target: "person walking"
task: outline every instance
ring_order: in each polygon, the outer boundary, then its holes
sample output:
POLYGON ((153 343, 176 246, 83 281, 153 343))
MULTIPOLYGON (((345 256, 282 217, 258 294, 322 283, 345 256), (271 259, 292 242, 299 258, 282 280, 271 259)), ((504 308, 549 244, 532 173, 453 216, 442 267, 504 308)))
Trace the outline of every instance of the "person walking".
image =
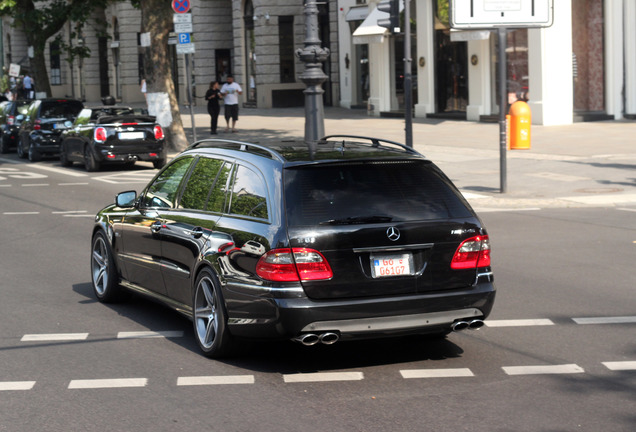
POLYGON ((233 133, 237 131, 235 127, 238 120, 238 95, 242 95, 242 89, 238 83, 235 83, 232 76, 228 75, 226 83, 222 87, 220 91, 225 102, 224 114, 226 122, 226 127, 225 131, 228 132, 230 128, 230 118, 232 121, 231 129, 233 133))
POLYGON ((205 95, 205 99, 207 102, 207 106, 208 112, 211 117, 211 134, 217 134, 217 130, 218 118, 220 110, 219 99, 222 97, 219 89, 219 85, 218 81, 211 81, 210 86, 205 95))
POLYGON ((29 100, 34 98, 34 84, 33 80, 27 72, 24 77, 23 80, 23 98, 29 100))

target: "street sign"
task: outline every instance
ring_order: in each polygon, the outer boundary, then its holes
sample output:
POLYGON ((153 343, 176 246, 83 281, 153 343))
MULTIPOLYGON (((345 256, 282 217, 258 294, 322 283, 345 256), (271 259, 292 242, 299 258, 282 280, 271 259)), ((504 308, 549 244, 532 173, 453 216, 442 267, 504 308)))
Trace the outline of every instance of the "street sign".
POLYGON ((190 0, 172 0, 172 7, 175 13, 178 13, 183 14, 188 12, 190 8, 190 0))
POLYGON ((178 36, 178 43, 181 44, 190 44, 191 42, 191 37, 189 33, 179 33, 178 36))
POLYGON ((178 23, 192 23, 192 14, 190 13, 177 13, 173 14, 173 23, 177 24, 178 23))
POLYGON ((450 0, 450 24, 453 29, 480 29, 502 27, 516 27, 531 28, 550 27, 553 22, 553 6, 554 0, 450 0))
POLYGON ((194 54, 195 52, 195 44, 193 43, 188 43, 186 44, 177 44, 176 47, 176 53, 179 54, 194 54))
POLYGON ((193 31, 193 26, 191 22, 187 23, 175 23, 174 26, 174 32, 177 33, 192 33, 193 31))

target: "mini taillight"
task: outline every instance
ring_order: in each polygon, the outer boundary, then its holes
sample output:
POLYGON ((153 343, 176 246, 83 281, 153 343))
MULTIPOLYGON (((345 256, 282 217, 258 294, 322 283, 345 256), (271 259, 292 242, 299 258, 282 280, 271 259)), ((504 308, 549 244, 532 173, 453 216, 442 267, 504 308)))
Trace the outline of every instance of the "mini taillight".
POLYGON ((333 278, 333 273, 327 261, 321 253, 315 250, 306 248, 284 248, 271 250, 261 257, 256 266, 256 272, 258 276, 264 279, 274 281, 289 282, 303 280, 323 280, 333 278))
POLYGON ((34 130, 40 130, 41 128, 41 123, 39 119, 37 119, 36 121, 35 119, 34 126, 34 130))
POLYGON ((160 125, 155 125, 154 128, 154 133, 155 139, 160 140, 164 138, 164 134, 163 130, 160 125))
POLYGON ((106 141, 107 137, 106 129, 103 127, 97 127, 94 131, 94 140, 97 142, 102 143, 106 141))
POLYGON ((469 269, 481 267, 486 267, 491 266, 489 237, 485 235, 472 237, 462 242, 455 253, 451 262, 451 269, 469 269))

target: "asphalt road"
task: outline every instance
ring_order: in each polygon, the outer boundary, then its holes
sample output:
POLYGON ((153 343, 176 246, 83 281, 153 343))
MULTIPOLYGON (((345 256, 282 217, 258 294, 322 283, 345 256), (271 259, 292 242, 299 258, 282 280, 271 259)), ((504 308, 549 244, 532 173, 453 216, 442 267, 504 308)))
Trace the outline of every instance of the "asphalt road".
POLYGON ((129 171, 112 170, 87 174, 82 167, 63 168, 53 160, 30 165, 13 155, 2 155, 0 167, 0 431, 166 431, 183 430, 250 431, 632 431, 636 422, 636 301, 635 290, 636 207, 549 209, 486 212, 481 215, 489 230, 498 292, 494 310, 483 330, 454 333, 443 341, 417 337, 348 343, 309 348, 290 343, 262 343, 249 345, 241 357, 222 361, 208 360, 198 353, 189 321, 161 306, 137 297, 124 304, 102 305, 92 295, 89 272, 90 232, 95 212, 113 200, 117 191, 139 189, 157 172, 143 163, 129 171))

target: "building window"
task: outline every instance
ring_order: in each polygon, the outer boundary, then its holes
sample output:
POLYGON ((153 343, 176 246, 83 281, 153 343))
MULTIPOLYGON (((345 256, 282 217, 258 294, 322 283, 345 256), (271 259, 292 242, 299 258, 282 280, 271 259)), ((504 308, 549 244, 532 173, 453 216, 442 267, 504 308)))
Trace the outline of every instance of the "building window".
POLYGON ((295 69, 294 40, 293 16, 281 16, 278 18, 279 28, 279 44, 280 66, 280 79, 281 83, 286 83, 295 82, 295 69))
POLYGON ((50 56, 50 85, 62 85, 61 74, 60 49, 59 43, 57 42, 53 42, 49 44, 50 56))

